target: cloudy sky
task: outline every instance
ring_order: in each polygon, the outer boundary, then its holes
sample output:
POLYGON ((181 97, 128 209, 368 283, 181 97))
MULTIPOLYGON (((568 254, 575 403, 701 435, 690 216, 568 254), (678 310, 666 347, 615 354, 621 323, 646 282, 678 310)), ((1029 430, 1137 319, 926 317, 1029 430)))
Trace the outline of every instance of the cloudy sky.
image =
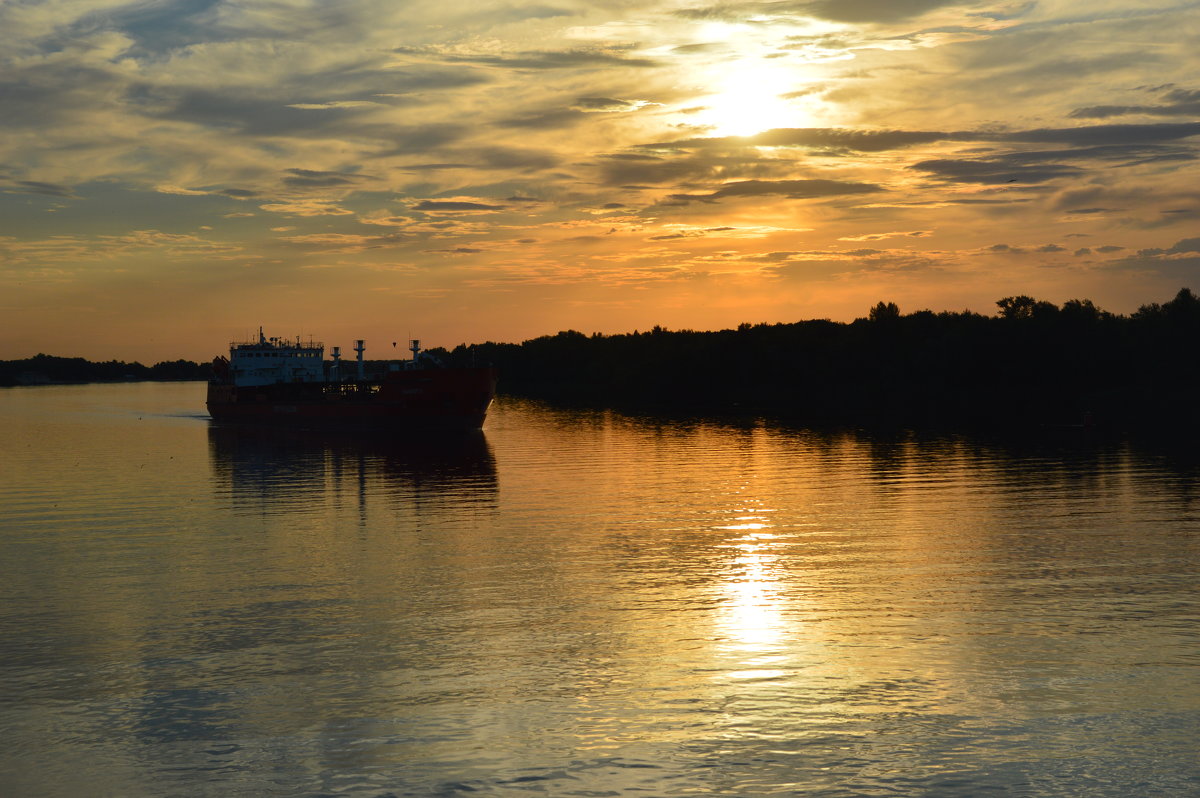
POLYGON ((1119 313, 1200 285, 1200 3, 1139 0, 949 2, 945 0, 794 0, 712 3, 701 0, 473 0, 7 0, 0 13, 0 359, 49 354, 121 359, 208 358, 261 323, 269 334, 314 336, 341 346, 365 336, 370 356, 410 336, 434 345, 523 339, 564 329, 616 332, 652 327, 706 329, 808 318, 854 319, 882 299, 903 309, 995 311, 994 300, 1020 292, 1057 302, 1084 297, 1119 313))

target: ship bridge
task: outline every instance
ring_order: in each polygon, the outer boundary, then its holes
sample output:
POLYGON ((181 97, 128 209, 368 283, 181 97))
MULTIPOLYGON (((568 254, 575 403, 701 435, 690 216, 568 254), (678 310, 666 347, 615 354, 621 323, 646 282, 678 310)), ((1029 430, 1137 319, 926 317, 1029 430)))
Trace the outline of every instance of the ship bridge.
POLYGON ((254 386, 325 381, 323 358, 324 344, 310 340, 302 342, 298 336, 295 340, 275 337, 265 337, 260 327, 258 340, 246 342, 231 342, 230 347, 230 375, 234 384, 238 386, 254 386))

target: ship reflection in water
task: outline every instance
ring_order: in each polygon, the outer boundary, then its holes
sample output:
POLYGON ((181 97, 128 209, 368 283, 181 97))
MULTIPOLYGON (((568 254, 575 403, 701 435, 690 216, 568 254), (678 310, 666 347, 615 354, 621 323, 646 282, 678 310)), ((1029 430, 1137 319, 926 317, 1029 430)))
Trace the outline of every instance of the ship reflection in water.
POLYGON ((494 506, 497 490, 496 464, 485 434, 476 430, 435 436, 389 434, 379 435, 358 431, 297 430, 211 423, 208 432, 211 463, 216 485, 230 494, 235 512, 271 514, 293 512, 308 514, 323 505, 331 509, 355 506, 364 522, 368 504, 382 500, 393 508, 414 512, 433 511, 450 502, 458 512, 471 505, 481 509, 494 506))

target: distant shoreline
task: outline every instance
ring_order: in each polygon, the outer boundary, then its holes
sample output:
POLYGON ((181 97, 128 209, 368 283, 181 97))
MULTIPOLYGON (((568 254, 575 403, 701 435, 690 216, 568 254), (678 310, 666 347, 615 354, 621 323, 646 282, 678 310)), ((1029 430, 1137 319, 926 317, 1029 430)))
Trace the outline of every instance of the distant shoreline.
POLYGON ((158 381, 207 381, 211 372, 211 366, 184 360, 164 361, 149 367, 137 362, 110 361, 96 362, 80 358, 68 358, 39 354, 30 358, 0 361, 0 387, 5 387, 158 381))
MULTIPOLYGON (((1108 313, 1087 300, 1071 300, 1060 306, 1024 295, 998 300, 999 315, 921 310, 903 315, 895 304, 880 302, 864 317, 848 323, 820 320, 750 325, 718 331, 669 330, 656 326, 647 332, 607 335, 569 330, 515 344, 489 342, 428 351, 448 367, 493 366, 498 370, 500 393, 568 406, 661 414, 721 414, 766 416, 794 423, 903 426, 912 428, 963 427, 1152 430, 1200 434, 1200 299, 1185 287, 1170 302, 1146 304, 1129 316, 1108 313)), ((146 365, 113 361, 101 363, 41 355, 18 361, 0 361, 0 385, 27 385, 206 380, 212 366, 182 360, 146 365)))
POLYGON ((73 380, 51 381, 15 382, 0 382, 0 388, 35 387, 56 387, 82 385, 106 385, 129 384, 149 382, 163 382, 167 383, 190 382, 208 382, 207 378, 188 378, 172 379, 150 378, 132 378, 130 379, 102 380, 73 380))

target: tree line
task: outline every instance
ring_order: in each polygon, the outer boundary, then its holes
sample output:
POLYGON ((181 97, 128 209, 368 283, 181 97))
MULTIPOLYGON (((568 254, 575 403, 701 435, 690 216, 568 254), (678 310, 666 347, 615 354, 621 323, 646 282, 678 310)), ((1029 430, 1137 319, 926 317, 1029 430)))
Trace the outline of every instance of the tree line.
POLYGON ((148 367, 138 362, 129 363, 113 360, 102 362, 94 362, 81 358, 68 358, 39 354, 34 357, 16 360, 0 361, 0 386, 72 383, 138 381, 143 380, 207 380, 211 375, 211 364, 201 364, 186 360, 162 361, 148 367))
MULTIPOLYGON (((753 324, 717 331, 651 329, 611 335, 568 330, 516 343, 490 342, 429 350, 448 366, 492 365, 498 368, 502 392, 563 403, 634 410, 771 414, 807 422, 935 424, 943 423, 1162 426, 1194 426, 1200 411, 1200 297, 1184 287, 1169 301, 1144 305, 1128 316, 1105 311, 1086 299, 1072 299, 1061 305, 1023 295, 998 299, 996 314, 922 310, 904 314, 895 303, 880 301, 863 317, 847 323, 824 320, 753 324)), ((97 362, 41 354, 24 360, 0 361, 0 385, 137 380, 204 380, 211 376, 211 365, 182 360, 160 362, 152 366, 118 361, 97 362)))
POLYGON ((1196 367, 1200 335, 1200 299, 1186 287, 1168 302, 1147 304, 1128 316, 1111 313, 1082 298, 1058 304, 1022 295, 999 299, 996 314, 922 310, 905 314, 894 303, 880 301, 864 317, 848 323, 818 320, 771 324, 747 324, 721 331, 667 330, 657 326, 648 331, 609 335, 565 331, 517 343, 461 345, 439 355, 451 366, 491 363, 498 368, 503 392, 560 402, 629 409, 768 413, 811 421, 1084 425, 1110 423, 1142 425, 1192 423, 1200 409, 1200 373, 1196 367))

